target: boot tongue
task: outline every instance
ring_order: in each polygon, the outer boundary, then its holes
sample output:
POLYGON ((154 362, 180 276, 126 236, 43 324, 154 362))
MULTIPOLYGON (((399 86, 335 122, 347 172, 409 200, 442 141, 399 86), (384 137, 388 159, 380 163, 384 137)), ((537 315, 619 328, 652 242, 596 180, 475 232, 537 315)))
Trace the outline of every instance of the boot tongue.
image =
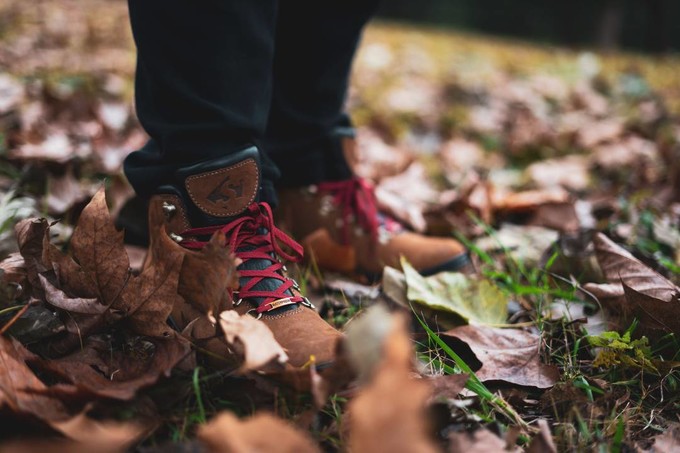
POLYGON ((258 196, 260 184, 259 154, 255 146, 224 157, 181 168, 176 172, 177 186, 188 209, 188 219, 192 226, 206 226, 224 224, 236 218, 246 210, 253 202, 258 201, 258 196))

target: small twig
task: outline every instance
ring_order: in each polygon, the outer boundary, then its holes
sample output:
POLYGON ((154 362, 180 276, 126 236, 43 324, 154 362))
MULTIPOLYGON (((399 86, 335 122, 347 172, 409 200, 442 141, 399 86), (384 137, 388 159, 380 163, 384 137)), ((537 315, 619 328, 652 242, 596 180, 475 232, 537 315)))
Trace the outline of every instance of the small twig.
MULTIPOLYGON (((0 335, 4 335, 7 330, 28 310, 28 308, 38 302, 36 299, 32 299, 17 312, 0 330, 0 335)), ((16 307, 11 307, 14 308, 16 307)))

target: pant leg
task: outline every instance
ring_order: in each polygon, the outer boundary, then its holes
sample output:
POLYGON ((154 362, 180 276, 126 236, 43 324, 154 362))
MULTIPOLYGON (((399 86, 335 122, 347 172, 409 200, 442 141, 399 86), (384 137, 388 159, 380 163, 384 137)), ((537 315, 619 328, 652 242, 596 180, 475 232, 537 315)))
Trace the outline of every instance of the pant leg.
MULTIPOLYGON (((144 148, 131 154, 125 162, 126 175, 137 192, 144 197, 157 187, 171 182, 169 178, 177 168, 227 155, 251 146, 264 132, 270 105, 275 32, 278 0, 129 0, 130 18, 138 53, 136 77, 136 108, 140 122, 152 139, 144 148)), ((263 181, 271 181, 277 173, 273 166, 263 165, 263 181)))
POLYGON ((265 153, 278 165, 282 174, 280 186, 291 187, 313 184, 325 180, 345 179, 352 175, 344 159, 341 146, 341 135, 352 132, 350 122, 343 109, 348 85, 352 61, 364 26, 376 10, 379 0, 285 0, 280 3, 277 25, 272 102, 263 146, 265 153))

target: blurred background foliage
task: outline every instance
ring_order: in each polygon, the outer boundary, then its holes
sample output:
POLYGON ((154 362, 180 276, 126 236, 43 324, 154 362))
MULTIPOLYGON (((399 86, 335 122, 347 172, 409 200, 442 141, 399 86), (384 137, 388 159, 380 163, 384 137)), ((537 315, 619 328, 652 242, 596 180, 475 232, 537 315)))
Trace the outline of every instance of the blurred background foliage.
POLYGON ((677 25, 677 20, 680 16, 680 3, 676 0, 581 0, 559 1, 510 0, 390 0, 382 3, 380 16, 384 18, 433 24, 448 27, 541 41, 559 45, 596 47, 601 50, 612 50, 622 48, 650 52, 680 51, 680 29, 677 25))

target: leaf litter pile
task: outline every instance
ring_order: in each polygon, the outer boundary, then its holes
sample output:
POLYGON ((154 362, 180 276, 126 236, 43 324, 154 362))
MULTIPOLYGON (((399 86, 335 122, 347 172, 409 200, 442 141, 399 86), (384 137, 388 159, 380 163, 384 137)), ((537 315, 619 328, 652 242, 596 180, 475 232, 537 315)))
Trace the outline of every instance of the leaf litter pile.
POLYGON ((676 451, 680 443, 680 142, 679 60, 622 55, 602 56, 384 24, 369 27, 356 62, 349 106, 359 127, 354 170, 374 182, 380 207, 418 232, 456 236, 470 248, 475 271, 422 277, 403 259, 401 269, 386 268, 381 281, 373 285, 318 271, 312 262, 294 271, 325 319, 345 332, 334 366, 319 371, 312 360, 300 369, 287 364, 287 355, 262 322, 220 308, 238 281, 233 257, 218 235, 200 252, 184 250, 160 231, 148 248, 132 245, 146 221, 120 171, 123 158, 146 140, 134 116, 131 99, 134 56, 124 1, 41 1, 39 9, 13 2, 0 1, 0 133, 2 137, 0 168, 0 451, 172 451, 263 451, 447 452, 482 451, 676 451), (167 318, 189 316, 194 321, 179 332, 167 318), (224 355, 213 354, 215 341, 223 345, 224 355), (188 300, 191 310, 175 313, 188 300))

